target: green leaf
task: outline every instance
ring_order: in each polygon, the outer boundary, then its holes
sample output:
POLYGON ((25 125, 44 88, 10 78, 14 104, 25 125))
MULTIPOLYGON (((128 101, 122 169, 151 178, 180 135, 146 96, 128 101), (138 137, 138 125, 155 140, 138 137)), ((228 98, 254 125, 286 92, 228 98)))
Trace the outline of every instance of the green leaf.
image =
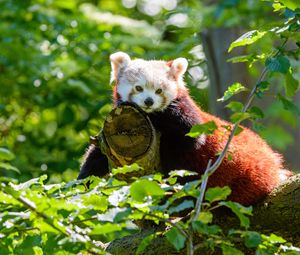
POLYGON ((41 244, 41 237, 37 235, 24 235, 23 239, 21 239, 22 241, 18 246, 14 247, 13 253, 8 253, 11 254, 32 254, 37 255, 35 254, 41 255, 42 253, 41 249, 37 250, 37 246, 38 248, 41 244))
POLYGON ((242 55, 233 57, 229 59, 227 59, 227 62, 237 63, 244 62, 253 61, 255 57, 253 54, 248 54, 250 55, 242 55))
POLYGON ((39 184, 42 185, 44 184, 44 182, 48 177, 45 173, 43 176, 42 174, 39 178, 39 184))
POLYGON ((274 12, 280 11, 281 10, 286 8, 281 4, 276 2, 272 4, 272 6, 274 10, 274 12))
POLYGON ((238 126, 234 134, 236 136, 240 134, 244 129, 240 126, 238 126))
POLYGON ((156 235, 156 233, 152 234, 151 234, 145 237, 140 243, 137 249, 136 253, 137 255, 141 254, 145 251, 146 247, 150 245, 153 240, 155 239, 156 235))
POLYGON ((201 211, 197 220, 205 224, 211 223, 213 218, 213 214, 209 211, 203 211, 202 213, 201 211))
POLYGON ((76 1, 72 0, 66 0, 62 1, 58 0, 54 0, 53 3, 56 6, 60 8, 67 9, 72 9, 76 8, 76 1))
POLYGON ((250 118, 251 116, 251 114, 246 112, 237 112, 233 114, 232 114, 230 118, 233 123, 239 123, 246 119, 250 118))
POLYGON ((6 170, 18 172, 16 173, 21 174, 20 170, 8 163, 0 162, 0 169, 2 168, 6 170))
MULTIPOLYGON (((201 182, 201 180, 194 180, 196 181, 192 181, 185 183, 182 190, 185 194, 185 195, 189 195, 197 198, 198 197, 200 192, 198 187, 201 182)), ((202 175, 202 179, 203 177, 205 175, 202 175)))
POLYGON ((265 241, 266 240, 271 243, 284 243, 287 241, 281 237, 276 235, 272 233, 270 236, 262 235, 262 237, 265 241))
POLYGON ((186 238, 177 228, 173 227, 166 233, 166 237, 169 242, 174 246, 177 251, 183 248, 184 248, 184 243, 185 245, 186 238))
POLYGON ((298 31, 300 27, 300 23, 296 21, 297 22, 292 22, 294 23, 290 24, 288 30, 292 32, 297 32, 298 31))
POLYGON ((289 71, 286 75, 285 78, 285 84, 284 82, 285 88, 286 96, 291 97, 295 96, 295 95, 299 88, 299 84, 298 80, 297 80, 293 77, 291 67, 289 71))
POLYGON ((12 152, 5 148, 1 147, 0 148, 0 160, 7 160, 9 161, 15 158, 15 156, 12 152))
POLYGON ((290 67, 290 62, 288 58, 284 56, 279 56, 275 57, 267 58, 265 64, 266 68, 271 71, 276 72, 284 73, 284 74, 288 72, 290 67))
POLYGON ((17 200, 12 196, 1 191, 0 192, 0 200, 3 204, 7 204, 20 205, 20 202, 17 200))
POLYGON ((170 185, 174 185, 177 181, 177 177, 169 177, 167 181, 170 185))
POLYGON ((246 33, 233 42, 231 44, 228 50, 229 53, 233 48, 240 46, 243 46, 252 44, 253 43, 264 36, 266 33, 265 31, 259 32, 261 31, 254 30, 246 33))
POLYGON ((191 129, 189 133, 185 135, 194 138, 199 136, 200 135, 205 134, 210 135, 208 134, 213 134, 213 133, 217 128, 217 126, 214 121, 210 121, 203 124, 194 125, 191 129))
POLYGON ((112 169, 112 173, 113 175, 120 174, 124 174, 134 172, 140 171, 142 168, 137 164, 135 163, 131 165, 126 165, 122 167, 117 167, 119 168, 112 169))
POLYGON ((130 188, 130 194, 134 200, 141 202, 143 202, 145 198, 146 197, 150 196, 155 197, 160 197, 164 195, 165 193, 165 191, 154 181, 143 179, 144 180, 140 180, 133 183, 130 188))
POLYGON ((186 170, 172 170, 174 171, 170 171, 169 174, 170 177, 176 177, 178 176, 180 177, 193 176, 198 174, 195 172, 190 171, 186 170))
MULTIPOLYGON (((69 79, 67 82, 67 83, 72 90, 77 91, 82 94, 87 96, 92 94, 93 93, 89 87, 82 81, 81 80, 69 79)), ((60 2, 62 2, 61 0, 60 2)))
POLYGON ((221 245, 222 253, 224 255, 242 255, 245 254, 241 251, 231 246, 224 244, 221 245))
POLYGON ((270 85, 268 81, 263 81, 261 82, 256 85, 256 89, 255 93, 257 97, 261 98, 263 96, 264 92, 268 90, 270 85))
POLYGON ((216 187, 210 188, 206 191, 205 195, 205 199, 211 203, 215 202, 216 201, 225 200, 231 193, 231 189, 227 186, 223 187, 216 187))
POLYGON ((91 207, 95 210, 103 211, 106 211, 108 207, 108 204, 107 197, 94 194, 92 194, 87 197, 83 197, 82 196, 84 205, 89 206, 93 206, 91 207))
POLYGON ((34 248, 33 246, 34 255, 43 255, 43 251, 42 248, 41 248, 37 246, 35 246, 34 248))
POLYGON ((232 97, 232 96, 241 92, 242 91, 248 90, 240 83, 237 82, 228 87, 228 89, 224 92, 224 96, 221 98, 216 101, 219 101, 223 102, 225 101, 232 97))
POLYGON ((262 241, 261 235, 258 233, 254 231, 247 231, 241 235, 245 238, 245 246, 248 248, 254 248, 258 246, 262 241))
POLYGON ((36 184, 40 184, 42 185, 44 180, 47 179, 47 175, 42 175, 41 177, 35 178, 32 179, 28 181, 17 185, 17 184, 10 183, 10 185, 13 189, 17 191, 27 189, 31 187, 32 185, 36 184))
POLYGON ((281 3, 288 8, 294 11, 298 8, 300 8, 300 4, 298 0, 280 0, 281 3))
MULTIPOLYGON (((233 131, 232 130, 233 125, 231 124, 229 125, 223 125, 221 126, 229 132, 233 131)), ((234 134, 235 135, 236 135, 240 134, 243 130, 244 129, 240 126, 238 126, 234 134)), ((220 155, 220 153, 217 154, 220 155)))
POLYGON ((118 208, 113 208, 112 212, 114 213, 113 221, 116 223, 123 221, 124 219, 128 219, 130 214, 132 213, 132 209, 130 208, 120 208, 116 207, 118 208))
POLYGON ((233 101, 231 102, 224 107, 226 107, 230 109, 234 112, 241 112, 244 106, 242 103, 235 101, 233 101))
POLYGON ((222 231, 218 225, 210 225, 210 226, 200 221, 193 221, 192 224, 192 229, 201 234, 210 235, 214 235, 222 231))
POLYGON ((126 224, 122 223, 115 224, 111 223, 105 223, 103 224, 99 224, 95 225, 95 226, 92 230, 90 234, 91 235, 102 235, 110 233, 119 231, 126 227, 126 224))
POLYGON ((264 118, 264 114, 262 110, 258 107, 254 106, 252 107, 246 112, 250 113, 251 117, 251 118, 256 119, 260 119, 264 118))
POLYGON ((291 101, 279 94, 277 95, 279 99, 283 105, 284 109, 288 110, 289 111, 290 111, 296 115, 300 115, 300 110, 299 106, 296 105, 291 101))
POLYGON ((194 202, 191 200, 184 200, 183 202, 176 206, 171 207, 169 208, 169 212, 170 214, 182 211, 189 208, 194 208, 194 202))
POLYGON ((250 224, 249 218, 246 216, 244 215, 252 215, 252 207, 246 207, 239 204, 235 202, 229 201, 222 201, 224 202, 220 202, 220 204, 225 206, 231 209, 233 213, 235 213, 238 217, 240 221, 240 225, 243 227, 248 228, 250 224))
POLYGON ((8 244, 7 247, 3 246, 0 246, 0 254, 11 254, 11 250, 9 249, 10 247, 8 244))
POLYGON ((76 118, 76 116, 72 108, 68 105, 66 105, 63 110, 62 114, 60 115, 62 116, 61 119, 61 123, 64 124, 69 124, 73 122, 76 118))

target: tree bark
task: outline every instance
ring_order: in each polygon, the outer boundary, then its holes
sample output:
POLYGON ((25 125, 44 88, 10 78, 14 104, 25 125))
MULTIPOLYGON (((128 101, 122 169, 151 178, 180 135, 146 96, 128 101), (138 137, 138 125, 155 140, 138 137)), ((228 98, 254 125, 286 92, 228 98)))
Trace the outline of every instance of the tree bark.
MULTIPOLYGON (((295 246, 299 247, 300 243, 300 174, 299 174, 292 177, 273 191, 262 203, 254 207, 254 215, 250 218, 251 224, 251 230, 256 230, 262 233, 275 233, 283 237, 289 241, 295 246)), ((156 228, 142 229, 139 233, 115 240, 108 245, 107 251, 115 255, 134 255, 137 249, 139 244, 146 236, 155 232, 156 228)), ((178 254, 182 255, 186 254, 186 250, 176 251, 172 245, 167 241, 165 237, 161 236, 154 239, 142 254, 145 255, 169 254, 173 255, 178 254)), ((224 216, 216 221, 224 229, 229 229, 233 227, 238 228, 238 221, 236 217, 228 215, 224 216)), ((196 254, 206 254, 207 250, 203 248, 197 251, 196 254)), ((201 243, 201 241, 195 243, 197 244, 201 243)))
MULTIPOLYGON (((146 115, 135 107, 127 105, 123 105, 115 109, 108 115, 102 132, 101 147, 103 152, 107 155, 111 167, 116 167, 125 164, 137 163, 145 169, 137 174, 134 171, 134 176, 140 176, 153 173, 159 170, 159 136, 146 115)), ((253 230, 258 230, 265 233, 274 232, 292 241, 294 245, 300 243, 300 174, 292 177, 278 187, 261 203, 255 206, 253 215, 251 218, 251 225, 253 230)), ((115 240, 108 245, 107 251, 115 255, 125 255, 134 254, 141 240, 148 235, 157 231, 157 228, 156 227, 144 229, 139 233, 115 240)), ((164 237, 157 237, 150 245, 143 254, 185 254, 185 251, 177 252, 164 237)), ((236 217, 231 215, 223 215, 218 217, 217 223, 225 229, 233 227, 238 227, 238 221, 236 217)), ((122 177, 127 179, 133 176, 131 172, 122 177)))
POLYGON ((283 235, 294 236, 298 236, 300 242, 300 173, 291 177, 285 182, 279 186, 261 203, 254 208, 254 214, 252 218, 252 223, 254 228, 259 229, 259 228, 267 230, 279 232, 283 235))
MULTIPOLYGON (((228 53, 228 49, 231 43, 243 34, 244 30, 241 28, 217 28, 213 29, 204 30, 201 34, 201 39, 204 51, 207 61, 210 86, 209 92, 211 105, 209 106, 212 113, 225 119, 229 119, 230 111, 225 106, 228 102, 222 103, 220 102, 216 103, 217 99, 221 98, 229 86, 236 82, 239 82, 246 86, 251 84, 251 78, 248 73, 245 63, 233 63, 226 61, 232 57, 244 54, 244 49, 240 48, 235 49, 233 53, 228 53)), ((235 97, 239 100, 244 101, 245 94, 240 94, 235 97)))

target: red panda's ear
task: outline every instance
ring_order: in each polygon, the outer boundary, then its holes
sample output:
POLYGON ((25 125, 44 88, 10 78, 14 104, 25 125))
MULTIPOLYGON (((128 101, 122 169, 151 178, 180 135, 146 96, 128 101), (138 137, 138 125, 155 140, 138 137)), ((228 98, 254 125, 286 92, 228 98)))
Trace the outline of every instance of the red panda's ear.
POLYGON ((184 58, 178 58, 172 61, 167 62, 167 66, 168 64, 170 67, 170 74, 177 80, 181 78, 186 71, 188 66, 188 61, 184 58))
POLYGON ((128 65, 131 60, 128 54, 127 54, 123 52, 117 52, 110 55, 111 66, 112 68, 111 77, 111 82, 115 80, 117 80, 118 75, 120 71, 120 69, 128 65))

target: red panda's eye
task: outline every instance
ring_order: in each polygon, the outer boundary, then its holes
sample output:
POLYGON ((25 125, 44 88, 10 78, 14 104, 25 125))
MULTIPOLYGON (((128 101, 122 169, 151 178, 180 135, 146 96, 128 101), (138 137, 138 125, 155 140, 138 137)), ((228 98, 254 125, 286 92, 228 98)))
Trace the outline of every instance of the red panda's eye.
POLYGON ((138 92, 142 92, 143 90, 144 89, 140 86, 136 86, 135 88, 138 92))
POLYGON ((157 94, 161 94, 162 93, 162 89, 158 89, 154 92, 157 94))

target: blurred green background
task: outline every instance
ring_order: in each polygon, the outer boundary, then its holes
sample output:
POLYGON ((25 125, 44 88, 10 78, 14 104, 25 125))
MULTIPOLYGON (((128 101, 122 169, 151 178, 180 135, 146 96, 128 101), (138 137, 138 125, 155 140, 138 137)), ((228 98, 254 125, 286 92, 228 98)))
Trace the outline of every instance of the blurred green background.
MULTIPOLYGON (((221 1, 173 0, 116 0, 92 0, 88 1, 74 0, 0 0, 0 147, 7 148, 15 154, 12 164, 20 170, 20 174, 0 168, 1 175, 7 175, 24 180, 47 173, 51 182, 68 181, 77 177, 82 156, 88 144, 90 135, 95 135, 101 128, 104 118, 111 108, 111 95, 109 54, 118 51, 125 51, 134 58, 157 59, 169 60, 178 57, 186 57, 189 61, 189 72, 186 76, 186 81, 193 96, 204 109, 210 111, 210 105, 217 102, 209 102, 209 85, 206 61, 201 42, 200 31, 220 27, 242 27, 247 30, 264 25, 272 25, 283 17, 267 14, 272 11, 271 3, 254 0, 250 1, 228 0, 221 1)), ((299 132, 299 119, 275 103, 266 108, 266 128, 259 131, 279 151, 286 152, 295 141, 295 133, 299 132), (278 118, 284 123, 277 125, 278 118)), ((249 74, 254 80, 259 74, 260 67, 254 65, 249 70, 249 74)), ((258 46, 262 49, 271 47, 266 41, 272 44, 272 38, 268 38, 258 46)), ((299 160, 291 163, 294 169, 300 169, 299 160)), ((298 63, 293 63, 299 71, 298 63)))

